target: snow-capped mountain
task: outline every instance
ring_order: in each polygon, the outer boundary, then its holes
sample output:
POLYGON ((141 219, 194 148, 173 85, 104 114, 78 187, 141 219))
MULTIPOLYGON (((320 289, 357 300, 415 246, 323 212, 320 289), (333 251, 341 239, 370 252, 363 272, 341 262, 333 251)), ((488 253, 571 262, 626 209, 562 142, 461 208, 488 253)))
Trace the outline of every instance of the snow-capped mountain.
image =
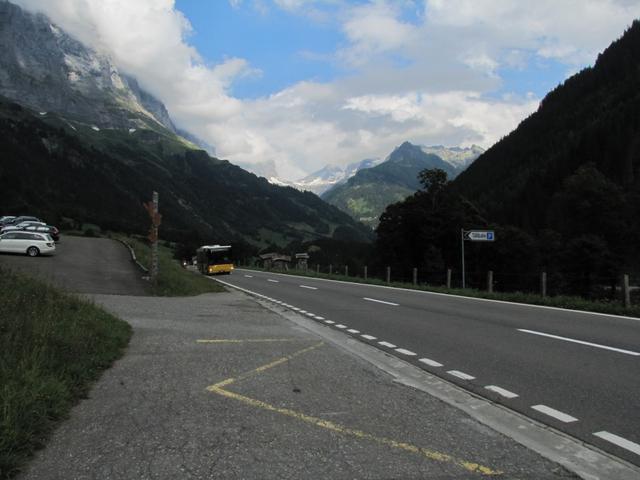
POLYGON ((450 164, 461 172, 485 151, 482 147, 475 145, 466 148, 456 147, 447 147, 440 145, 435 146, 421 146, 422 151, 428 154, 432 154, 436 155, 446 162, 450 164))
POLYGON ((158 100, 140 87, 135 79, 120 72, 108 54, 88 48, 53 24, 46 16, 28 12, 5 0, 0 1, 0 94, 38 111, 55 113, 100 128, 138 129, 162 127, 176 134, 176 129, 164 105, 158 100))
POLYGON ((285 181, 280 179, 276 176, 270 176, 269 181, 274 184, 284 186, 290 186, 303 191, 310 191, 318 195, 320 195, 336 185, 342 184, 357 173, 361 169, 373 167, 382 161, 378 159, 365 159, 360 161, 351 163, 343 167, 336 165, 326 165, 321 169, 295 181, 285 181))

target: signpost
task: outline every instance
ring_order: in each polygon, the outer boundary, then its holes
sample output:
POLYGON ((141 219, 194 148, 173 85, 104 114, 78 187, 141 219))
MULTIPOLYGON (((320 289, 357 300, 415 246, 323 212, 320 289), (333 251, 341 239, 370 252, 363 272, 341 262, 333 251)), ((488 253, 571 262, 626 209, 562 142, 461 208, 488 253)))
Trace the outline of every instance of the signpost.
POLYGON ((466 285, 465 280, 465 265, 464 242, 467 241, 492 242, 495 241, 495 232, 491 230, 467 230, 461 229, 461 252, 462 260, 461 264, 462 268, 462 288, 464 289, 466 285))

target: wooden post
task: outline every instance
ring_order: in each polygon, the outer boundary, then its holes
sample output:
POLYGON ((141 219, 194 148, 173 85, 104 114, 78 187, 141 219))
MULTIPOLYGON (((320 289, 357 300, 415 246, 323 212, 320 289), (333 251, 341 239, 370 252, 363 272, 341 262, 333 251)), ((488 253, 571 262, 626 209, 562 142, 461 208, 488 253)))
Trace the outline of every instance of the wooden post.
POLYGON ((543 298, 547 296, 547 273, 542 271, 541 276, 541 294, 543 298))
POLYGON ((413 270, 413 284, 414 286, 417 285, 417 272, 418 272, 417 268, 414 267, 413 270))
POLYGON ((624 273, 623 278, 623 297, 624 307, 628 309, 629 308, 631 307, 630 291, 629 284, 629 275, 624 273))
POLYGON ((390 281, 391 275, 391 270, 390 266, 387 266, 386 269, 386 281, 389 285, 390 281))
POLYGON ((446 285, 447 289, 451 289, 451 285, 452 271, 451 269, 447 269, 446 285))
POLYGON ((367 280, 368 276, 368 268, 365 264, 364 269, 364 279, 367 280))
POLYGON ((348 277, 349 276, 348 265, 345 265, 345 277, 348 277))
POLYGON ((157 284, 158 270, 158 228, 161 223, 161 216, 158 211, 159 199, 158 192, 154 191, 152 195, 152 201, 144 204, 143 205, 147 211, 151 219, 151 226, 148 238, 151 245, 151 262, 149 271, 150 275, 150 279, 153 284, 157 284))
POLYGON ((487 273, 487 289, 488 293, 493 293, 493 271, 489 270, 487 273))

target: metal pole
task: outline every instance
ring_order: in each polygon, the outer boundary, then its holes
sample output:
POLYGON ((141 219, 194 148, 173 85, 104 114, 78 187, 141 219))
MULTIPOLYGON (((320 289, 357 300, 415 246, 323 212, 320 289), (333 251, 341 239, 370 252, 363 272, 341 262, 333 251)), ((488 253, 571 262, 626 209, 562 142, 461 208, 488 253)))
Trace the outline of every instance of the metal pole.
POLYGON ((450 290, 451 286, 452 270, 451 269, 447 269, 446 286, 448 290, 449 288, 450 290))
POLYGON ((462 288, 464 289, 466 285, 465 284, 465 265, 464 244, 464 229, 461 229, 461 256, 462 260, 461 264, 462 270, 462 288))
POLYGON ((627 309, 631 307, 630 293, 629 282, 629 276, 630 275, 626 274, 623 277, 623 287, 624 307, 627 308, 627 309))
POLYGON ((157 284, 158 272, 158 230, 159 222, 157 221, 159 201, 159 197, 158 192, 154 191, 152 198, 152 217, 151 248, 151 263, 150 274, 151 280, 154 285, 157 284))
POLYGON ((345 265, 345 277, 348 277, 349 274, 348 269, 348 265, 345 265))
POLYGON ((414 267, 413 270, 413 285, 417 285, 417 268, 414 267))
POLYGON ((330 264, 329 267, 329 275, 333 274, 332 273, 332 264, 330 264))
POLYGON ((364 269, 364 279, 367 280, 368 276, 368 268, 365 264, 364 269))
POLYGON ((489 270, 487 273, 487 289, 488 293, 493 293, 493 271, 489 270))
POLYGON ((389 283, 390 283, 390 280, 391 270, 390 266, 387 266, 386 271, 386 282, 389 283))
POLYGON ((317 264, 316 273, 317 274, 319 274, 320 270, 320 268, 319 264, 317 264))
POLYGON ((542 271, 541 276, 541 294, 543 298, 547 296, 547 273, 542 271))

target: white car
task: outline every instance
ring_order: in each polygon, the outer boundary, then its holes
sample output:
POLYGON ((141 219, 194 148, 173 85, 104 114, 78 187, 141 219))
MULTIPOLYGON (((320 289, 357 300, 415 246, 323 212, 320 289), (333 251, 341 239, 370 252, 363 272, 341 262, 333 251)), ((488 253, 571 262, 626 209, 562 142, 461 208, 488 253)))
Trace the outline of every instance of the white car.
POLYGON ((13 231, 0 235, 0 252, 13 253, 22 253, 27 255, 33 257, 43 254, 53 254, 55 251, 55 244, 50 235, 46 234, 21 231, 13 231))

